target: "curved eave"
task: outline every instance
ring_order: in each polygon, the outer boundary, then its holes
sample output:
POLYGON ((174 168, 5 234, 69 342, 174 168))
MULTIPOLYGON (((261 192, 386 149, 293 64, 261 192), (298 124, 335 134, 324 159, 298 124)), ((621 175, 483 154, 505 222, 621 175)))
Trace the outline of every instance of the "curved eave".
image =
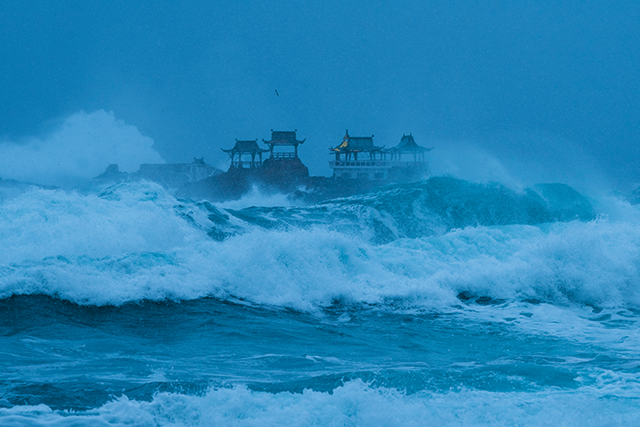
POLYGON ((271 150, 265 149, 261 149, 259 148, 255 150, 248 151, 235 149, 236 148, 231 148, 233 149, 220 149, 223 151, 227 153, 235 152, 244 153, 260 153, 258 152, 266 153, 270 151, 271 150))

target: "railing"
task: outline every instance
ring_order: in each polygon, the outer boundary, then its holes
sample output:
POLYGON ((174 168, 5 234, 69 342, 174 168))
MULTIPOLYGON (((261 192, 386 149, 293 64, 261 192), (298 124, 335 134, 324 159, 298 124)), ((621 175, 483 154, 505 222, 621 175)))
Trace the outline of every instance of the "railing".
POLYGON ((337 167, 352 167, 357 168, 368 167, 372 168, 377 167, 387 167, 389 162, 379 161, 330 161, 330 167, 334 168, 337 167))
POLYGON ((262 162, 255 160, 257 161, 251 162, 253 161, 234 161, 231 165, 232 167, 245 169, 246 168, 256 168, 262 166, 262 162))
POLYGON ((392 162, 388 162, 390 167, 412 168, 421 167, 428 167, 428 162, 424 161, 390 161, 392 162))
POLYGON ((377 168, 384 167, 382 168, 399 167, 407 167, 428 166, 428 162, 418 161, 349 161, 330 161, 330 167, 333 168, 339 167, 342 168, 377 168))
POLYGON ((271 158, 276 159, 291 159, 295 158, 295 153, 272 153, 271 158))

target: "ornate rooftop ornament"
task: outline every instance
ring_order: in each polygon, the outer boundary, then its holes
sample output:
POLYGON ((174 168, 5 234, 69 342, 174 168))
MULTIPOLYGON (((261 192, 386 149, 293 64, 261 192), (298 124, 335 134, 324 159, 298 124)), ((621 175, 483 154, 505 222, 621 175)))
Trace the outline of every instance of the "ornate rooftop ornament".
POLYGON ((369 137, 353 137, 349 135, 347 130, 342 142, 340 145, 334 148, 330 148, 330 151, 337 152, 344 152, 342 153, 354 152, 369 151, 369 152, 382 150, 384 147, 375 146, 373 142, 373 135, 369 137))

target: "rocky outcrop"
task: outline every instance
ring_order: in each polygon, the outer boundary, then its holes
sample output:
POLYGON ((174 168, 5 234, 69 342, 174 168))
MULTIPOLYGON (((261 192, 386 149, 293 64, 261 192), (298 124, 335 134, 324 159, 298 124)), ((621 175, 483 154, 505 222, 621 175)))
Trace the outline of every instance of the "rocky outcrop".
POLYGON ((137 172, 133 173, 120 172, 117 164, 110 164, 107 168, 104 173, 94 178, 94 183, 99 184, 109 184, 126 180, 146 180, 155 182, 160 184, 167 189, 177 189, 186 184, 197 182, 222 173, 219 169, 207 164, 200 158, 191 163, 181 164, 142 164, 137 172))

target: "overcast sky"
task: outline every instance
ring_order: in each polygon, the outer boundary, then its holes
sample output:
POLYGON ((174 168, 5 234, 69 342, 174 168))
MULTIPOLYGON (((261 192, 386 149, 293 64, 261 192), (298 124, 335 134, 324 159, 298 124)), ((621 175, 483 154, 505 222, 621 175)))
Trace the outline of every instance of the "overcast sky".
MULTIPOLYGON (((481 179, 482 173, 469 173, 484 168, 509 176, 538 181, 596 179, 621 188, 640 181, 640 1, 362 1, 138 1, 103 0, 61 1, 0 0, 0 157, 16 151, 16 147, 60 144, 61 127, 87 126, 74 133, 79 148, 93 146, 77 135, 101 132, 113 121, 114 139, 137 128, 141 153, 149 153, 149 140, 157 154, 167 162, 187 162, 204 155, 206 162, 222 167, 228 158, 219 148, 230 148, 236 139, 269 139, 271 130, 298 130, 299 139, 307 138, 299 153, 313 174, 330 175, 328 147, 338 145, 347 127, 352 136, 373 135, 376 145, 396 145, 404 133, 412 133, 420 145, 433 147, 431 163, 433 171, 481 179)), ((134 154, 113 149, 108 156, 100 151, 100 169, 134 154)), ((11 171, 0 160, 0 177, 11 177, 11 171)), ((158 161, 155 153, 149 154, 148 161, 158 161)))

